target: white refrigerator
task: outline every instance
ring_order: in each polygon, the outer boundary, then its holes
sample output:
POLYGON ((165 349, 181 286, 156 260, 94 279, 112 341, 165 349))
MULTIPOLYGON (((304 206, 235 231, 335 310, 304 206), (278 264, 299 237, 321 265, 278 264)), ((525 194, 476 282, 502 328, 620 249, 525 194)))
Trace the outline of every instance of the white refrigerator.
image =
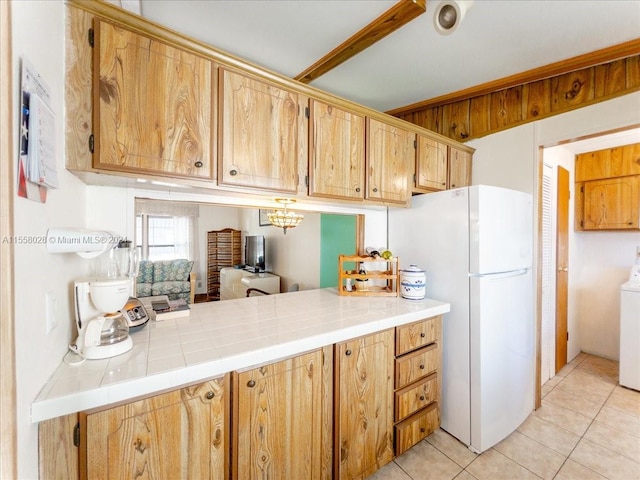
POLYGON ((534 405, 535 337, 532 272, 533 244, 533 218, 532 195, 525 193, 492 186, 472 186, 413 197, 410 209, 389 209, 389 249, 400 258, 401 267, 416 264, 426 271, 426 297, 451 303, 451 311, 443 317, 443 356, 441 406, 441 427, 477 453, 485 451, 509 435, 527 418, 534 405))

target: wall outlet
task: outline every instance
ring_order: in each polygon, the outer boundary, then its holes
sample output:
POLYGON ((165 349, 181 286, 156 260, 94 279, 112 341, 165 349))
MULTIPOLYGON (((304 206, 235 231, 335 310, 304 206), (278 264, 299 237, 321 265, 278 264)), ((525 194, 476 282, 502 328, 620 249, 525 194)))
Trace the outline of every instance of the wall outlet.
POLYGON ((57 327, 57 298, 54 292, 47 292, 45 295, 45 307, 46 329, 46 333, 49 334, 57 327))

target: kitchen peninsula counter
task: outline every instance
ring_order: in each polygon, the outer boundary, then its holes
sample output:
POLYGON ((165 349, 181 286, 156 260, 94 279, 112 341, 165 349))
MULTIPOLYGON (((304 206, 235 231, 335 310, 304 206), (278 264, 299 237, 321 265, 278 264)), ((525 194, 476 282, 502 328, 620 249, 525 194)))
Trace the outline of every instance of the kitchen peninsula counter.
POLYGON ((72 366, 62 362, 31 406, 31 420, 36 422, 109 405, 203 381, 229 372, 267 363, 329 345, 449 312, 450 304, 430 299, 409 300, 398 297, 358 297, 340 296, 335 288, 329 288, 196 304, 192 305, 190 316, 158 322, 151 321, 141 330, 131 333, 134 345, 132 350, 120 356, 101 360, 88 360, 80 365, 72 366))

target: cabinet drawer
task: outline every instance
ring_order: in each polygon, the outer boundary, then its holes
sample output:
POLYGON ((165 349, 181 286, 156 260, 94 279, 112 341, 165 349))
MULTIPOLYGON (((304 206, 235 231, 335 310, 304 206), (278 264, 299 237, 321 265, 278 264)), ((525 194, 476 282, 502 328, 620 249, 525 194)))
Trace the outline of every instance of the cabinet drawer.
POLYGON ((395 420, 399 421, 409 416, 429 404, 438 399, 438 379, 435 372, 422 381, 408 386, 400 390, 395 393, 395 420))
POLYGON ((435 401, 434 403, 398 424, 395 428, 396 440, 395 448, 396 456, 400 455, 433 432, 440 425, 439 410, 438 404, 435 401))
POLYGON ((395 385, 396 389, 400 389, 429 374, 439 369, 440 365, 440 353, 438 345, 434 343, 428 346, 397 359, 396 358, 395 385))
POLYGON ((396 355, 398 356, 426 345, 436 342, 440 336, 440 325, 441 317, 439 316, 401 326, 396 328, 396 355))

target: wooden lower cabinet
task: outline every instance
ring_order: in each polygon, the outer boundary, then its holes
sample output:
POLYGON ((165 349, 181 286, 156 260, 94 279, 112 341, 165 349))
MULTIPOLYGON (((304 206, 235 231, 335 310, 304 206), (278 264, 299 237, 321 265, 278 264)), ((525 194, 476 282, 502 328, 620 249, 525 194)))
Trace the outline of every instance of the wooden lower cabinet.
POLYGON ((396 328, 395 363, 395 455, 400 455, 437 429, 440 424, 439 402, 441 389, 441 360, 442 316, 436 316, 396 328))
POLYGON ((384 331, 335 345, 335 367, 334 446, 335 464, 334 479, 364 479, 393 459, 393 441, 394 329, 384 331))
POLYGON ((233 442, 232 478, 240 480, 263 479, 279 479, 314 480, 331 478, 331 429, 329 424, 331 399, 330 388, 331 361, 330 350, 318 350, 242 372, 233 372, 233 419, 234 423, 233 442))
POLYGON ((442 316, 436 316, 246 370, 233 372, 223 377, 103 410, 79 413, 42 422, 40 426, 40 478, 91 479, 103 480, 191 478, 216 480, 289 479, 303 480, 364 479, 433 432, 440 425, 441 360, 442 316), (79 430, 79 449, 74 448, 74 430, 79 430))
POLYGON ((228 478, 228 446, 227 397, 224 379, 216 379, 94 413, 80 413, 80 479, 101 480, 191 478, 218 480, 228 478))

